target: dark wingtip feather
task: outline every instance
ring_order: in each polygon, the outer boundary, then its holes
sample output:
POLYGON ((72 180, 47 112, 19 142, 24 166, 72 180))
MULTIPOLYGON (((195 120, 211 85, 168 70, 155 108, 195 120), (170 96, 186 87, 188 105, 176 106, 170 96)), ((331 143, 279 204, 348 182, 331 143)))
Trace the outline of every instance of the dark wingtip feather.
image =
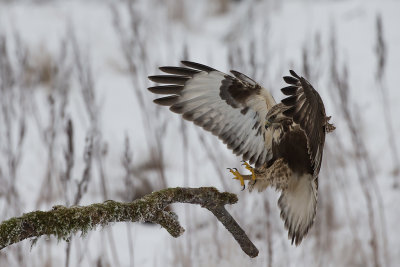
POLYGON ((172 95, 174 96, 169 96, 161 98, 160 98, 153 100, 154 103, 164 106, 170 106, 174 104, 179 97, 180 96, 172 95))
POLYGON ((284 111, 283 114, 284 115, 288 117, 292 117, 296 110, 296 106, 292 106, 292 107, 284 111))
POLYGON ((216 71, 216 70, 208 66, 202 64, 189 61, 181 61, 182 64, 188 67, 189 67, 199 70, 208 72, 215 71, 216 71))
POLYGON ((183 90, 184 86, 174 85, 167 85, 163 86, 159 86, 149 87, 148 90, 153 93, 156 94, 178 94, 183 90))
POLYGON ((292 95, 296 94, 296 92, 298 88, 297 86, 288 86, 281 89, 281 90, 283 94, 288 95, 292 95))
MULTIPOLYGON (((149 80, 154 82, 158 82, 160 76, 158 75, 154 75, 152 76, 148 76, 148 78, 149 80)), ((162 74, 161 76, 163 76, 162 74)))
POLYGON ((297 96, 293 95, 295 96, 292 96, 288 97, 284 99, 283 98, 281 102, 285 105, 288 106, 292 106, 296 104, 297 100, 297 96))
POLYGON ((148 76, 148 79, 152 81, 157 83, 170 84, 184 85, 186 81, 190 79, 190 77, 181 76, 171 75, 157 75, 153 76, 148 76))
POLYGON ((304 88, 310 87, 314 89, 312 85, 307 81, 309 80, 307 80, 303 77, 301 77, 300 80, 301 86, 304 88))
POLYGON ((296 85, 298 83, 298 79, 294 78, 296 77, 288 76, 284 76, 283 78, 285 82, 289 84, 296 85))
POLYGON ((292 70, 289 70, 290 74, 298 79, 300 79, 300 77, 297 73, 292 70))
POLYGON ((165 67, 159 67, 160 70, 166 73, 171 74, 187 76, 193 77, 192 76, 200 72, 199 70, 192 69, 181 67, 167 66, 163 66, 165 67))

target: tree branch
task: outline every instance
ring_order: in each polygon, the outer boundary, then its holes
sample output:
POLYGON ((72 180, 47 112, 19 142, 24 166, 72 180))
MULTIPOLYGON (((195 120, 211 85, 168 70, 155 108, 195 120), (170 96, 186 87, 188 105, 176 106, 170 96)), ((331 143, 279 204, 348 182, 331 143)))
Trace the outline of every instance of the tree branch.
POLYGON ((259 251, 249 239, 243 230, 226 210, 224 205, 229 204, 235 204, 238 200, 236 195, 227 192, 221 193, 216 189, 212 187, 204 187, 202 188, 170 188, 154 192, 130 203, 124 203, 112 201, 107 201, 103 203, 86 206, 73 206, 68 208, 63 206, 54 206, 52 210, 48 211, 38 211, 27 213, 20 217, 12 218, 0 224, 0 250, 10 245, 21 241, 28 238, 37 237, 44 235, 53 235, 60 239, 68 240, 71 235, 80 231, 84 234, 100 225, 105 226, 112 222, 142 222, 147 221, 159 224, 164 228, 174 237, 180 236, 184 231, 179 222, 178 217, 174 212, 166 211, 165 208, 172 203, 183 203, 198 204, 211 211, 233 236, 239 244, 244 252, 251 257, 256 257, 259 251))

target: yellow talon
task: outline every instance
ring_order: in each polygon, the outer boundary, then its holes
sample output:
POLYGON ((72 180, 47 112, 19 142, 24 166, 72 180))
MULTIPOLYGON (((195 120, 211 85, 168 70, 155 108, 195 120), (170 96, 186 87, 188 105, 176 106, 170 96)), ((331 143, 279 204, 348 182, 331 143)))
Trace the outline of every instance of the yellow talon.
POLYGON ((234 169, 228 168, 229 171, 234 175, 233 179, 236 179, 240 181, 241 187, 242 185, 244 190, 245 186, 245 185, 243 177, 235 167, 234 169))
POLYGON ((246 169, 250 171, 252 175, 252 179, 253 181, 256 180, 256 176, 254 170, 254 168, 249 165, 249 164, 245 161, 244 160, 242 165, 245 166, 246 169))

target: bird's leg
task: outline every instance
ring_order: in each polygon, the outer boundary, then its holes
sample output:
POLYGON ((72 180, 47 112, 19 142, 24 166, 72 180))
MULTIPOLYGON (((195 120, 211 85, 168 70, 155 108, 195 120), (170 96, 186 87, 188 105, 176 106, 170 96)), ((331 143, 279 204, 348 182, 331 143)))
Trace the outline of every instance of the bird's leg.
POLYGON ((245 168, 251 172, 253 182, 255 179, 256 181, 256 176, 254 170, 254 168, 250 166, 250 164, 245 161, 241 161, 244 163, 241 165, 245 166, 245 168))
MULTIPOLYGON (((232 168, 226 168, 234 175, 233 179, 239 180, 241 184, 243 187, 242 191, 243 190, 245 189, 245 185, 244 181, 247 180, 255 180, 255 175, 253 171, 252 170, 252 175, 244 175, 240 174, 238 170, 236 168, 230 169, 232 168)), ((248 169, 247 166, 246 169, 248 169)), ((250 167, 251 169, 251 166, 250 167)))
POLYGON ((245 178, 242 176, 236 168, 230 169, 232 168, 226 168, 235 176, 232 178, 240 181, 241 186, 243 186, 243 189, 242 190, 246 189, 245 188, 244 180, 247 179, 245 180, 249 179, 247 177, 245 178))

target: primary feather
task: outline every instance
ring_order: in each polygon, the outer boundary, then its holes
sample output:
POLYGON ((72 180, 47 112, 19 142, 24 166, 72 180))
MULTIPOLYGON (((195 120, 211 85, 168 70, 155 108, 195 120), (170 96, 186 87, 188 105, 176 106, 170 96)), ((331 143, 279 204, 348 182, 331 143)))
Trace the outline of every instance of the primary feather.
POLYGON ((266 115, 269 109, 276 104, 270 92, 245 75, 236 71, 232 71, 235 77, 226 74, 204 65, 187 61, 181 61, 187 67, 161 67, 160 70, 171 75, 164 75, 148 76, 151 81, 168 85, 151 87, 148 89, 154 93, 172 95, 154 100, 157 104, 170 106, 170 110, 176 113, 182 114, 183 118, 191 121, 216 135, 237 155, 259 167, 266 163, 272 156, 272 152, 266 148, 264 139, 269 140, 268 136, 272 133, 264 128, 266 115))

